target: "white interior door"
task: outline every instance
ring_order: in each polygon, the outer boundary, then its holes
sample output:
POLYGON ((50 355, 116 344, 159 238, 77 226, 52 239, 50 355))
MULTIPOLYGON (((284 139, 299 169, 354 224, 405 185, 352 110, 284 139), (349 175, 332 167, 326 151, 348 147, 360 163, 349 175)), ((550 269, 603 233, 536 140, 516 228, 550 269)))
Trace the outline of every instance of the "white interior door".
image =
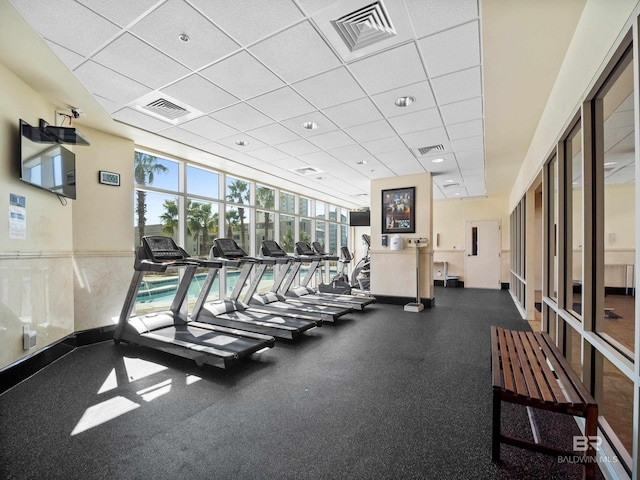
POLYGON ((489 221, 467 221, 465 228, 465 271, 464 284, 465 288, 480 288, 497 289, 501 288, 500 277, 500 221, 496 220, 489 221))

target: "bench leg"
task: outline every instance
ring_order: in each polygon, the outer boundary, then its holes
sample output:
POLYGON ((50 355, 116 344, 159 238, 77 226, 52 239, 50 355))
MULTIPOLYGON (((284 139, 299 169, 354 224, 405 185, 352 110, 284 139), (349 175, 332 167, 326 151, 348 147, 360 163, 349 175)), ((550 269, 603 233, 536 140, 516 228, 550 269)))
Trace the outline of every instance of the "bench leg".
MULTIPOLYGON (((588 448, 584 455, 587 457, 591 457, 590 461, 584 463, 585 467, 584 476, 585 480, 596 480, 596 474, 597 462, 596 464, 597 453, 590 440, 588 444, 588 448)), ((590 439, 597 437, 598 413, 597 407, 588 408, 585 425, 585 436, 590 439)))
POLYGON ((492 436, 492 461, 496 462, 500 462, 500 448, 501 426, 501 395, 499 391, 494 391, 493 395, 492 436))

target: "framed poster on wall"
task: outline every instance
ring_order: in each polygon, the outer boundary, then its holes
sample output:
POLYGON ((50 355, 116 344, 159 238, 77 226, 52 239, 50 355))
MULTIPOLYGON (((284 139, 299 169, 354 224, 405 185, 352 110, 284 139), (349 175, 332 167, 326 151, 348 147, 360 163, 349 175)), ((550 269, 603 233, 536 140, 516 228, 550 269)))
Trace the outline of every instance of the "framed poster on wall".
POLYGON ((415 233, 415 187, 407 187, 394 189, 382 190, 382 233, 415 233))

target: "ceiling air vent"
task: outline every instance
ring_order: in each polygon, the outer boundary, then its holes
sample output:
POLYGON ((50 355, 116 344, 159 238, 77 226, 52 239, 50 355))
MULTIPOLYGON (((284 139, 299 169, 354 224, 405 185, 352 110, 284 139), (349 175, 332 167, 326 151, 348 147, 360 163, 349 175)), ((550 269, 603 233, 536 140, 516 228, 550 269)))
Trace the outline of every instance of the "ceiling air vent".
POLYGON ((305 176, 311 175, 314 174, 322 173, 323 172, 319 169, 315 167, 309 166, 298 168, 289 170, 300 175, 305 176))
POLYGON ((390 18, 382 1, 378 1, 343 16, 336 20, 330 21, 343 41, 352 52, 371 45, 385 40, 396 35, 396 31, 393 26, 390 18))
POLYGON ((447 183, 442 185, 442 188, 449 188, 456 187, 460 187, 460 184, 458 183, 447 183))
POLYGON ((153 101, 142 107, 143 109, 170 120, 174 120, 190 113, 187 109, 183 108, 168 100, 163 98, 153 101))
POLYGON ((437 152, 441 152, 445 150, 444 146, 441 144, 437 145, 433 145, 424 147, 417 148, 417 150, 420 154, 421 155, 425 155, 429 153, 437 152))

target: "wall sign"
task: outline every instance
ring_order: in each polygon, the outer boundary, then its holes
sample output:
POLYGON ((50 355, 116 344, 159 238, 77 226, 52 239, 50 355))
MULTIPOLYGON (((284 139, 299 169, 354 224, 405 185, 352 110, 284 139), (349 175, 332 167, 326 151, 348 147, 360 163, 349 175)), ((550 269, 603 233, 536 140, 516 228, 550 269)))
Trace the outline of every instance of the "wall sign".
POLYGON ((99 171, 99 183, 107 185, 116 186, 120 186, 120 174, 111 172, 103 171, 99 171))
POLYGON ((382 234, 393 233, 415 233, 415 187, 382 190, 382 234))

